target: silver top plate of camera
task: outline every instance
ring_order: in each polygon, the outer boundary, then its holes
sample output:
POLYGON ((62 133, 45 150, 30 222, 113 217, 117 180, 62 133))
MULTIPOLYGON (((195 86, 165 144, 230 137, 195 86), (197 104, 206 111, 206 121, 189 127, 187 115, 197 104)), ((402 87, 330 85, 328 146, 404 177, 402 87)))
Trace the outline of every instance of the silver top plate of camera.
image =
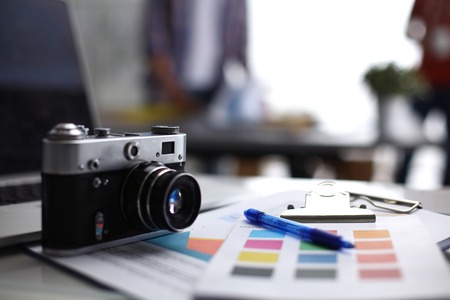
POLYGON ((156 161, 166 164, 184 164, 186 159, 186 134, 178 132, 178 126, 155 126, 150 132, 124 133, 113 133, 107 128, 96 128, 93 135, 88 135, 88 130, 83 126, 67 123, 63 123, 55 126, 43 141, 44 153, 42 171, 48 174, 63 175, 79 175, 91 172, 110 171, 129 167, 139 161, 156 161))

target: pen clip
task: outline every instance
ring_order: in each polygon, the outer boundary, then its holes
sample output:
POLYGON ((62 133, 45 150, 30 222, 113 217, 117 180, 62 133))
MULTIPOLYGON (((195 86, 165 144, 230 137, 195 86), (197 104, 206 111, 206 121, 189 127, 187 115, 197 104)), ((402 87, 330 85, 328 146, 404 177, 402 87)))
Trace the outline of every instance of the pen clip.
POLYGON ((399 213, 410 213, 416 209, 421 209, 423 207, 420 201, 409 200, 405 199, 401 199, 382 197, 367 194, 359 193, 349 192, 351 198, 349 202, 353 202, 357 200, 361 200, 369 202, 374 207, 394 212, 399 213), (405 206, 409 207, 406 209, 402 209, 393 207, 388 205, 394 205, 405 206), (384 203, 387 205, 380 204, 378 203, 384 203))

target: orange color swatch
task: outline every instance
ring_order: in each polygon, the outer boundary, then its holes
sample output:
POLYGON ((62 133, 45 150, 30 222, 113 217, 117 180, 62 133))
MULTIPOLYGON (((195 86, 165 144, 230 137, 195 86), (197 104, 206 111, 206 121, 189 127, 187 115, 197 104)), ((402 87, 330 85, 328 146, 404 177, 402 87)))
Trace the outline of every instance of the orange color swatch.
POLYGON ((199 238, 194 238, 190 237, 187 244, 187 249, 194 250, 203 253, 211 255, 214 255, 218 250, 224 241, 223 239, 219 239, 199 238))
POLYGON ((388 230, 354 230, 354 238, 357 239, 367 239, 386 238, 390 238, 390 234, 388 230))
POLYGON ((356 241, 355 244, 355 248, 358 250, 370 250, 389 249, 393 249, 393 246, 391 241, 389 240, 381 240, 379 241, 356 241))
POLYGON ((393 253, 384 253, 382 254, 357 254, 357 259, 358 263, 369 263, 367 264, 374 263, 395 263, 397 260, 396 255, 393 253))

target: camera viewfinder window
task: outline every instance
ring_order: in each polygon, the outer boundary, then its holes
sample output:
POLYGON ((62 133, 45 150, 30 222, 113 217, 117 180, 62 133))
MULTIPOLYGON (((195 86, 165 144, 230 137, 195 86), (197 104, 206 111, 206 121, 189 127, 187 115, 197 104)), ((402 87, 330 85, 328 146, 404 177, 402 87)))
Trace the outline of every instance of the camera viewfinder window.
POLYGON ((169 142, 163 142, 162 145, 162 154, 173 154, 174 152, 175 146, 175 142, 173 141, 169 142))

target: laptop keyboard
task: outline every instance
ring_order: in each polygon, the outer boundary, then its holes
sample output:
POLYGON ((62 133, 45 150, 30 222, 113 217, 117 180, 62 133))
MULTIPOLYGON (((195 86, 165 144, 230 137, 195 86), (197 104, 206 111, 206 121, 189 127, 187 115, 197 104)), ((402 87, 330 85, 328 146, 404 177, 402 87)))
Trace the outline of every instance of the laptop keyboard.
POLYGON ((34 183, 32 184, 26 184, 20 185, 6 186, 0 187, 0 206, 5 205, 20 203, 28 202, 37 200, 41 199, 41 183, 34 183))

